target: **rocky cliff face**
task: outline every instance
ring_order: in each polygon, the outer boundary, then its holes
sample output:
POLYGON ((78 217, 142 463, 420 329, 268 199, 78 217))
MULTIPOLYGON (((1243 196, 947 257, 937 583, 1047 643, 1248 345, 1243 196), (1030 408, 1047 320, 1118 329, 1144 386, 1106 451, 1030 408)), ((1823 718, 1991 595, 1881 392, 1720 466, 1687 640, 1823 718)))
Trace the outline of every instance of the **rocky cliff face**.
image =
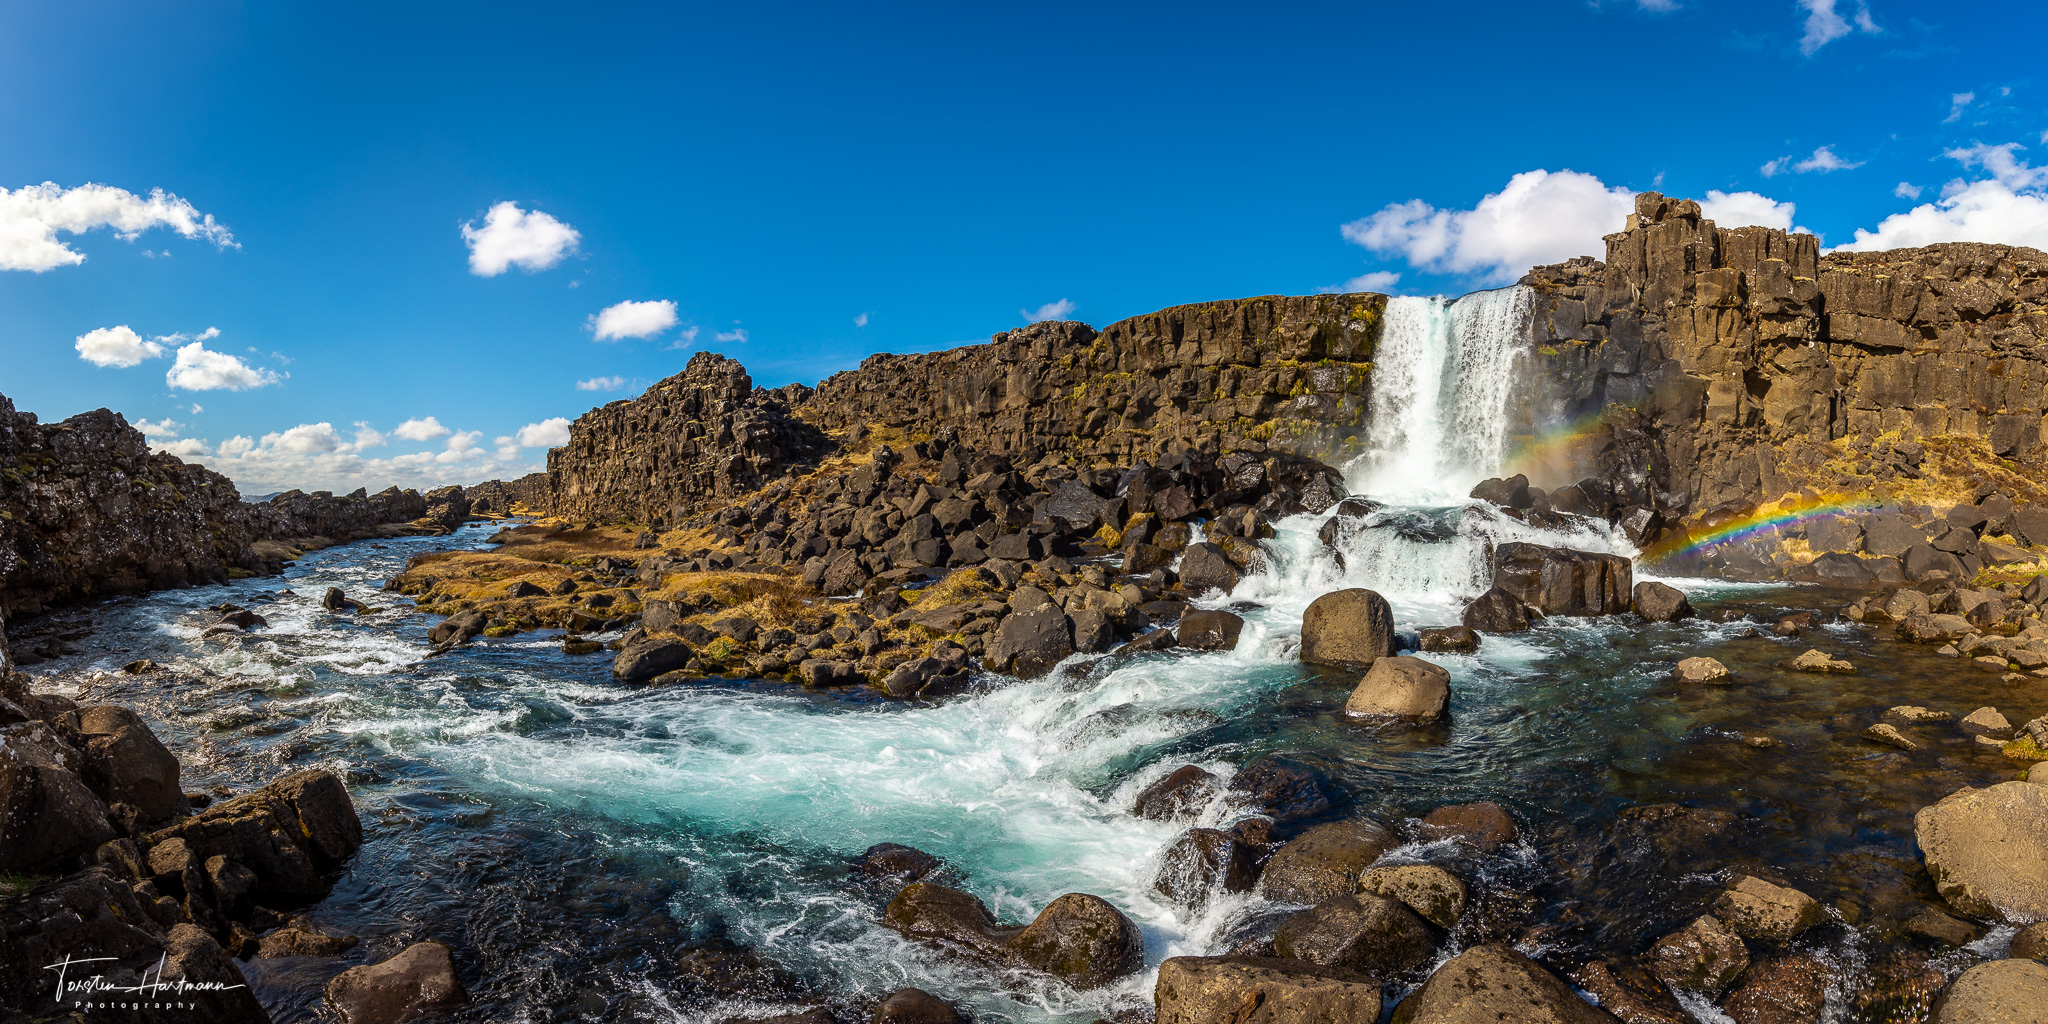
POLYGON ((1547 385, 1522 412, 1527 424, 1597 416, 1595 471, 1644 481, 1668 509, 1694 511, 1793 492, 1843 439, 1857 447, 1941 435, 1983 439, 1998 458, 2039 459, 2043 453, 2043 414, 2048 404, 2048 254, 2021 247, 1960 243, 1886 252, 1821 254, 1815 237, 1756 227, 1723 229, 1702 218, 1698 204, 1645 192, 1623 232, 1607 236, 1607 258, 1537 268, 1523 281, 1541 292, 1533 328, 1531 381, 1547 385))
POLYGON ((547 510, 572 517, 681 520, 708 504, 744 494, 823 454, 829 445, 815 427, 791 415, 791 405, 808 397, 809 389, 798 385, 776 390, 756 389, 741 363, 702 351, 691 358, 683 372, 655 384, 637 399, 610 403, 583 416, 572 425, 570 443, 549 452, 547 510))
POLYGON ((952 427, 972 447, 1030 461, 1052 452, 1123 464, 1183 449, 1338 456, 1353 450, 1365 413, 1371 354, 1378 338, 1385 296, 1357 295, 1271 296, 1179 306, 1114 323, 1100 332, 1079 322, 1046 322, 998 334, 987 344, 922 355, 878 355, 821 383, 798 413, 832 431, 871 425, 906 428, 921 433, 952 427))
POLYGON ((218 473, 149 451, 145 438, 118 414, 103 409, 44 425, 0 395, 0 614, 17 615, 84 599, 227 581, 234 574, 275 572, 291 552, 285 544, 301 547, 374 535, 394 524, 421 519, 430 509, 419 493, 392 488, 376 495, 286 492, 261 505, 242 502, 232 482, 218 473))

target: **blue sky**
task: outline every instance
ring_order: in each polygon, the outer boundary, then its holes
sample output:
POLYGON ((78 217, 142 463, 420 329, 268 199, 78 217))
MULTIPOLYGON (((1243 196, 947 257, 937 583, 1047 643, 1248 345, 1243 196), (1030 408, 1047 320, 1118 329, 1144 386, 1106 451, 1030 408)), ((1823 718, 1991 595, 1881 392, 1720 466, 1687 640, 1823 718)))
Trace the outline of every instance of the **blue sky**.
POLYGON ((1914 244, 1965 237, 2048 246, 2048 83, 2039 79, 2048 15, 2039 4, 1599 2, 1369 5, 615 5, 601 13, 555 5, 34 4, 0 1, 0 300, 0 392, 49 420, 105 405, 151 425, 157 445, 228 472, 247 490, 470 481, 537 468, 562 419, 634 393, 707 347, 743 360, 761 385, 815 381, 874 352, 949 348, 1051 313, 1099 324, 1181 302, 1346 287, 1451 293, 1512 279, 1526 263, 1594 253, 1636 188, 1716 199, 1718 219, 1800 226, 1835 244, 1914 244))

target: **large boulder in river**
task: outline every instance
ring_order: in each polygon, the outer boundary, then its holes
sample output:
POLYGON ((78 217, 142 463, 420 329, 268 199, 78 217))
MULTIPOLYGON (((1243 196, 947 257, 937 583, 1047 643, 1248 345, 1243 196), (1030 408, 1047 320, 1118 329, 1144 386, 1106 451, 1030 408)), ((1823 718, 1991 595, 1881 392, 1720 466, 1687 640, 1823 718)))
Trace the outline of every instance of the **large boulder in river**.
POLYGON ((56 728, 81 753, 80 778, 107 803, 123 802, 135 806, 142 821, 156 822, 189 809, 181 786, 179 763, 135 712, 115 705, 88 705, 66 713, 56 721, 56 728))
POLYGON ((1320 774, 1285 757, 1268 755, 1259 758, 1238 771, 1229 782, 1227 789, 1238 797, 1252 810, 1282 824, 1318 817, 1334 807, 1330 784, 1320 774))
POLYGON ((1702 915, 1682 929, 1664 937, 1652 947, 1648 959, 1651 972, 1672 989, 1698 991, 1716 997, 1725 992, 1751 963, 1744 941, 1713 915, 1702 915))
POLYGON ((341 779, 325 769, 308 769, 289 775, 254 792, 224 802, 148 837, 154 862, 156 848, 178 839, 196 862, 203 863, 218 855, 254 871, 259 890, 298 896, 324 896, 328 890, 327 873, 358 850, 362 842, 362 826, 341 779))
POLYGON ((1966 971, 1936 999, 1927 1018, 1929 1024, 2008 1024, 2012 1022, 2041 1021, 2048 1012, 2048 966, 2034 960, 2008 959, 1979 964, 1966 971))
POLYGON ((1652 581, 1643 581, 1635 585, 1632 597, 1632 608, 1638 615, 1651 622, 1670 622, 1694 617, 1695 613, 1684 593, 1668 585, 1652 581))
POLYGON ((2028 782, 2006 782, 1983 789, 1964 788, 1915 814, 1916 835, 1928 870, 1938 891, 1955 908, 1968 916, 2019 923, 2048 920, 2048 788, 2028 782))
POLYGON ((1325 594, 1315 599, 1304 612, 1300 656, 1306 662, 1352 668, 1369 668, 1376 660, 1392 655, 1394 647, 1394 631, 1391 607, 1380 594, 1363 588, 1353 588, 1325 594))
POLYGON ((1274 950, 1281 956, 1334 967, 1348 968, 1381 979, 1392 979, 1426 962, 1435 947, 1435 934, 1427 923, 1403 902, 1368 892, 1332 897, 1285 920, 1274 934, 1274 950))
POLYGON ((632 684, 644 683, 666 673, 682 669, 688 665, 693 655, 689 646, 683 641, 667 636, 644 635, 625 644, 615 656, 612 673, 616 680, 632 684))
POLYGON ((395 1024, 419 1011, 466 1004, 468 995, 454 973, 450 947, 438 942, 420 942, 377 964, 353 967, 334 977, 325 988, 325 1000, 346 1024, 395 1024))
POLYGON ((1222 548, 1212 543, 1200 542, 1187 545, 1178 574, 1182 584, 1190 594, 1199 594, 1214 590, 1230 593, 1241 581, 1242 575, 1237 565, 1231 561, 1222 548))
POLYGON ((1423 659, 1409 656, 1396 656, 1377 659, 1347 700, 1345 715, 1358 719, 1426 724, 1442 718, 1448 701, 1450 673, 1442 667, 1423 659))
POLYGON ((1219 610, 1192 610, 1183 615, 1176 628, 1178 647, 1199 650, 1234 650, 1238 644, 1245 623, 1243 618, 1231 612, 1219 610))
POLYGON ((1385 851, 1396 845, 1397 839, 1388 829, 1368 819, 1326 823, 1308 829, 1276 850, 1264 869, 1259 886, 1259 893, 1275 903, 1314 904, 1357 891, 1363 874, 1385 851))
POLYGON ((464 608, 429 629, 428 635, 429 641, 438 646, 449 646, 462 643, 482 633, 488 624, 488 618, 482 610, 464 608))
POLYGON ((1174 957, 1161 964, 1154 990, 1157 1024, 1215 1024, 1224 1020, 1249 1024, 1339 1024, 1378 1020, 1383 1005, 1380 982, 1349 970, 1321 966, 1294 959, 1255 957, 1174 957))
POLYGON ((983 664, 989 668, 1028 678, 1042 675, 1063 659, 1074 653, 1073 623, 1057 605, 1049 602, 1030 611, 1015 611, 1004 617, 985 648, 983 664))
POLYGON ((1003 942, 1018 930, 999 927, 981 899, 961 890, 939 884, 920 882, 904 887, 888 904, 884 912, 883 923, 908 937, 943 942, 988 958, 1000 957, 1003 942))
POLYGON ((78 768, 79 755, 39 721, 0 729, 0 872, 22 872, 58 867, 88 854, 116 835, 101 802, 72 769, 78 768))
POLYGON ((1582 1000, 1569 985, 1517 951, 1505 945, 1481 945, 1463 952, 1438 968, 1420 989, 1396 1006, 1392 1024, 1497 1024, 1504 1021, 1519 1024, 1615 1024, 1616 1018, 1582 1000))
POLYGON ((1052 901, 1032 923, 1008 941, 1009 950, 1019 961, 1060 978, 1075 988, 1084 990, 1101 987, 1143 969, 1144 943, 1140 930, 1128 917, 1100 897, 1071 892, 1052 901))
POLYGON ((1632 596, 1632 564, 1623 556, 1523 543, 1508 543, 1496 548, 1494 584, 1546 615, 1589 616, 1618 614, 1629 610, 1632 596))
POLYGON ((1168 820, 1178 817, 1192 817, 1208 804, 1222 786, 1222 782, 1215 775, 1196 765, 1184 765, 1149 786, 1136 797, 1133 810, 1138 817, 1154 820, 1168 820))
POLYGON ((1487 591, 1468 605, 1460 618, 1464 627, 1480 632, 1503 633, 1524 631, 1530 628, 1531 617, 1527 606, 1520 598, 1497 586, 1487 591))
POLYGON ((1197 909, 1206 905, 1211 894, 1219 889, 1226 892, 1244 892, 1253 889, 1258 877, 1258 850, 1232 833, 1210 828, 1193 828, 1184 833, 1162 854, 1160 870, 1155 877, 1154 889, 1180 905, 1197 909))

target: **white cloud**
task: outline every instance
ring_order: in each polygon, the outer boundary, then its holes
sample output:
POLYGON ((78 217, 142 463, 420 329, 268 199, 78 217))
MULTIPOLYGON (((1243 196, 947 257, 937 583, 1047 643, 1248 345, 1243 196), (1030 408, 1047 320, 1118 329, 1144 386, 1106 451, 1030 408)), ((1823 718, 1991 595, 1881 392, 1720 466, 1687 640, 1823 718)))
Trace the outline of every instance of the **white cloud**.
POLYGON ((203 413, 203 406, 197 403, 194 403, 188 408, 193 415, 197 415, 203 413))
POLYGON ((1833 153, 1830 146, 1820 146, 1808 158, 1795 165, 1793 169, 1800 173, 1820 172, 1824 173, 1840 170, 1853 169, 1864 165, 1862 161, 1850 162, 1842 159, 1833 153))
POLYGON ((493 455, 497 460, 509 462, 518 458, 521 452, 515 437, 510 435, 502 435, 495 438, 493 444, 493 455))
POLYGON ((356 428, 353 446, 358 451, 373 447, 378 447, 387 444, 385 435, 375 430, 366 421, 358 421, 354 424, 356 428))
POLYGON ((867 312, 863 312, 854 317, 854 323, 856 327, 864 327, 868 325, 870 320, 870 314, 867 312))
POLYGON ((262 441, 263 446, 290 453, 305 454, 338 451, 349 446, 330 422, 321 422, 316 424, 301 424, 283 431, 265 435, 262 441))
MULTIPOLYGON (((1968 241, 2027 246, 2048 249, 2048 168, 2033 168, 2016 155, 2021 145, 2010 143, 1993 146, 1982 144, 1945 153, 1968 168, 1983 168, 1992 177, 1970 183, 1957 178, 1944 187, 1940 199, 1885 218, 1874 230, 1857 229, 1854 240, 1838 249, 1860 251, 1918 247, 1946 242, 1968 241)), ((1904 183, 1897 194, 1906 195, 1904 183)), ((1920 190, 1912 189, 1914 199, 1920 190)))
POLYGON ((586 391, 615 391, 625 386, 627 380, 622 376, 613 376, 609 377, 597 377, 576 382, 575 386, 577 390, 586 391))
POLYGON ((1847 17, 1836 10, 1838 0, 1798 0, 1798 6, 1808 12, 1800 45, 1801 53, 1810 56, 1828 43, 1847 35, 1853 30, 1874 34, 1882 31, 1872 19, 1865 4, 1858 2, 1855 11, 1847 17))
POLYGON ((1793 157, 1787 156, 1768 161, 1759 168, 1761 174, 1766 178, 1770 178, 1786 171, 1793 157))
POLYGON ((156 448, 227 474, 246 492, 291 489, 347 491, 359 486, 377 490, 392 485, 425 489, 452 483, 471 483, 494 477, 509 479, 545 468, 538 463, 517 461, 520 453, 510 437, 500 438, 496 450, 479 447, 480 431, 455 434, 445 451, 410 453, 387 458, 365 458, 362 450, 384 444, 384 436, 358 421, 352 442, 331 424, 322 421, 264 435, 260 441, 246 436, 233 436, 211 451, 202 439, 179 439, 156 448))
POLYGON ((1795 203, 1780 202, 1753 191, 1727 193, 1710 189, 1701 203, 1703 217, 1725 228, 1757 226, 1804 233, 1806 229, 1794 226, 1795 203))
POLYGON ((481 229, 473 221, 460 226, 461 234, 470 251, 469 263, 472 275, 488 277, 500 275, 515 265, 529 272, 538 272, 555 266, 575 250, 580 241, 580 232, 542 211, 523 211, 513 201, 502 201, 487 210, 481 229))
POLYGON ((1918 200, 1924 190, 1921 186, 1913 185, 1907 182, 1902 181, 1893 189, 1893 194, 1899 198, 1918 200))
POLYGON ((440 423, 436 417, 430 416, 423 418, 407 419, 391 431, 392 436, 408 441, 421 442, 448 435, 452 431, 440 423))
POLYGON ((81 359, 102 367, 133 367, 144 361, 162 356, 165 348, 157 341, 143 339, 126 324, 95 329, 75 338, 75 347, 81 359))
POLYGON ((1402 275, 1400 272, 1382 270, 1368 272, 1348 280, 1331 291, 1340 293, 1377 292, 1387 292, 1397 284, 1402 275))
POLYGON ((176 438, 184 424, 166 418, 156 421, 141 419, 134 422, 133 427, 149 437, 176 438))
POLYGON ((562 417, 555 417, 523 426, 516 434, 517 444, 527 448, 551 448, 567 444, 570 438, 569 419, 562 417))
POLYGON ((597 341, 610 341, 628 338, 645 338, 660 334, 678 323, 676 304, 668 300, 649 301, 624 301, 606 308, 588 318, 588 324, 597 341))
POLYGON ((681 329, 676 337, 667 348, 673 350, 680 350, 689 348, 695 341, 699 335, 701 330, 699 326, 692 324, 681 329))
POLYGON ((154 450, 172 455, 181 459, 189 461, 206 454, 206 446, 204 441, 199 439, 181 439, 154 446, 154 450))
POLYGON ((1399 255, 1419 269, 1480 276, 1492 283, 1512 282, 1532 266, 1558 262, 1575 256, 1605 253, 1603 235, 1620 229, 1627 215, 1634 211, 1634 192, 1626 187, 1608 187, 1593 175, 1567 170, 1552 173, 1541 169, 1516 174, 1501 192, 1485 196, 1472 210, 1440 210, 1420 199, 1389 205, 1373 215, 1342 225, 1343 237, 1347 240, 1384 255, 1399 255))
POLYGON ((1043 305, 1034 310, 1019 310, 1020 315, 1029 323, 1034 323, 1065 319, 1077 308, 1075 303, 1068 299, 1063 298, 1043 305))
POLYGON ((1659 13, 1666 13, 1679 9, 1680 5, 1676 0, 1637 0, 1638 7, 1643 10, 1659 13))
POLYGON ((1949 114, 1944 118, 1943 123, 1950 123, 1958 121, 1964 111, 1975 99, 1974 92, 1964 92, 1952 94, 1951 101, 1952 105, 1949 114))
POLYGON ((749 341, 750 336, 748 331, 740 327, 735 327, 731 330, 715 332, 714 340, 721 343, 745 343, 749 341))
POLYGON ((90 183, 67 189, 50 182, 10 191, 0 186, 0 270, 46 271, 55 267, 80 264, 87 258, 56 238, 58 231, 76 235, 100 227, 110 228, 118 237, 131 241, 150 228, 164 227, 188 238, 203 238, 221 248, 239 247, 228 229, 178 196, 154 188, 146 198, 118 188, 90 183))
POLYGON ((447 464, 469 461, 477 457, 482 450, 478 443, 483 435, 481 431, 457 431, 450 436, 443 451, 435 456, 437 462, 447 464))
POLYGON ((236 356, 207 350, 200 341, 194 341, 178 349, 176 362, 166 376, 166 384, 175 389, 193 391, 224 389, 243 390, 278 383, 282 378, 275 372, 265 368, 253 368, 236 356))

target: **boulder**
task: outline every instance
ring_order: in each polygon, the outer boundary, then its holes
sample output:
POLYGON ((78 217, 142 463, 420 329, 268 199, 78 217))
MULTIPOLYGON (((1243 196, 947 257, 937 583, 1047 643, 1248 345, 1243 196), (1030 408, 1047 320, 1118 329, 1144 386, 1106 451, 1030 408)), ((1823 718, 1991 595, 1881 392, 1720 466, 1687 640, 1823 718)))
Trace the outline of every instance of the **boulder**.
POLYGON ((1458 839, 1484 852, 1491 852, 1518 839, 1518 829, 1513 819, 1500 805, 1490 802, 1478 802, 1466 804, 1449 805, 1432 810, 1422 819, 1425 830, 1433 836, 1458 839))
MULTIPOLYGON (((1069 616, 1074 650, 1080 653, 1104 653, 1115 645, 1116 637, 1114 626, 1105 612, 1099 609, 1089 608, 1076 610, 1069 616)), ((1233 632, 1229 638, 1229 645, 1234 647, 1236 638, 1233 632)), ((1206 614, 1229 615, 1226 611, 1206 614)))
POLYGON ((482 633, 488 624, 486 613, 477 609, 465 609, 455 613, 429 629, 428 635, 429 641, 438 646, 449 646, 463 643, 482 633))
POLYGON ((1228 790, 1238 795, 1250 809, 1283 824, 1317 817, 1330 810, 1334 805, 1327 782, 1319 774, 1284 757, 1267 754, 1241 769, 1230 780, 1228 790))
POLYGON ((1905 922, 1900 928, 1904 934, 1942 946, 1959 947, 1976 941, 1984 936, 1986 929, 1982 926, 1967 922, 1929 906, 1923 906, 1919 912, 1905 922))
POLYGON ((1273 935, 1274 950, 1281 956, 1326 966, 1344 968, 1389 981, 1425 962, 1435 948, 1435 932, 1403 902, 1367 892, 1331 898, 1286 919, 1273 935))
POLYGON ((1743 938, 1769 945, 1782 945, 1821 920, 1822 911, 1818 902, 1804 893, 1747 875, 1738 875, 1714 903, 1712 910, 1714 916, 1743 938))
POLYGON ((1994 707, 1980 707, 1963 718, 1959 724, 1962 730, 1967 734, 2002 740, 2009 738, 2014 730, 2010 722, 1994 707))
POLYGON ((1703 992, 1715 997, 1726 991, 1749 965, 1750 960, 1742 939, 1712 915, 1702 915, 1684 928, 1661 939, 1652 947, 1648 958, 1651 971, 1670 988, 1703 992))
POLYGON ((325 988, 325 1000, 345 1024, 394 1024, 420 1010, 455 1006, 467 1003, 467 993, 455 975, 450 947, 438 942, 421 942, 410 946, 382 963, 351 968, 334 977, 325 988))
POLYGON ((1217 545, 1206 542, 1189 543, 1184 552, 1178 573, 1182 584, 1189 594, 1196 595, 1212 591, 1231 592, 1241 581, 1242 575, 1239 569, 1217 545))
POLYGON ((804 659, 798 664, 796 672, 798 679, 804 686, 812 688, 833 688, 860 684, 864 678, 853 663, 823 658, 804 659))
POLYGON ((1371 667, 1347 700, 1345 713, 1352 718, 1426 724, 1442 718, 1448 701, 1450 674, 1440 666, 1423 659, 1408 656, 1380 657, 1371 667))
POLYGON ((1258 851, 1231 833, 1209 828, 1194 828, 1184 833, 1164 852, 1154 884, 1154 889, 1182 906, 1198 909, 1205 906, 1213 891, 1244 892, 1253 889, 1258 877, 1258 851))
POLYGON ((1244 625, 1244 619, 1228 611, 1212 610, 1194 610, 1184 614, 1176 628, 1177 646, 1199 650, 1232 650, 1236 648, 1244 625))
POLYGON ((951 1005, 925 991, 912 987, 904 987, 893 992, 875 1007, 871 1019, 872 1024, 963 1024, 963 1018, 951 1005))
POLYGON ((1865 738, 1878 743, 1909 751, 1920 750, 1920 744, 1889 723, 1878 723, 1870 726, 1864 732, 1865 738))
POLYGON ((1144 939, 1136 924, 1105 900, 1090 894, 1069 893, 1056 898, 1026 927, 1006 943, 1017 960, 1059 978, 1076 989, 1100 988, 1143 969, 1144 939))
POLYGON ((1864 547, 1871 555, 1901 557, 1915 546, 1926 542, 1926 535, 1902 515, 1885 514, 1872 517, 1864 523, 1864 547))
POLYGON ((1327 823, 1311 827, 1276 850, 1265 866, 1257 891, 1267 899, 1277 903, 1314 904, 1357 892, 1364 872, 1398 841, 1390 831, 1372 820, 1359 819, 1327 823))
POLYGON ((1306 662, 1352 668, 1369 668, 1376 660, 1390 656, 1394 650, 1394 633, 1391 607, 1381 595, 1361 587, 1325 594, 1315 599, 1304 612, 1301 636, 1300 658, 1306 662))
POLYGON ((338 956, 360 943, 358 937, 345 935, 337 936, 326 934, 299 921, 289 925, 272 931, 262 936, 255 955, 259 959, 273 959, 296 956, 338 956))
POLYGON ((984 665, 998 671, 1006 671, 1025 678, 1039 677, 1075 651, 1071 621, 1058 606, 1049 603, 1032 611, 1012 613, 1004 617, 988 643, 984 656, 984 665))
POLYGON ((308 769, 289 775, 254 792, 215 805, 149 837, 152 866, 157 862, 157 849, 177 840, 201 864, 218 855, 254 871, 258 890, 298 896, 324 896, 330 887, 326 874, 356 852, 362 842, 362 826, 341 779, 325 769, 308 769))
POLYGON ((1632 586, 1632 567, 1629 559, 1620 556, 1523 543, 1507 543, 1496 548, 1494 585, 1547 615, 1590 616, 1617 614, 1629 610, 1632 586))
POLYGON ((1200 811, 1221 788, 1222 782, 1217 776, 1195 765, 1185 765, 1147 787, 1136 799, 1133 811, 1138 817, 1154 820, 1169 820, 1173 818, 1192 816, 1200 811))
POLYGON ((1496 586, 1490 589, 1468 605, 1463 612, 1461 622, 1466 627, 1480 632, 1503 633, 1524 631, 1531 627, 1531 618, 1526 604, 1506 590, 1496 586))
POLYGON ((1449 871, 1434 865, 1400 865, 1369 869, 1361 879, 1360 890, 1400 901, 1427 921, 1445 930, 1453 928, 1463 913, 1468 897, 1466 885, 1449 871))
POLYGON ((154 822, 189 809, 180 781, 180 764, 138 715, 128 709, 112 705, 89 705, 62 714, 55 726, 80 753, 80 778, 108 804, 123 802, 135 807, 143 821, 154 822))
POLYGON ((1981 789, 1964 788, 1917 812, 1915 820, 1916 834, 1928 871, 1941 895, 1962 914, 1982 919, 2027 922, 2048 920, 2048 787, 2022 782, 2007 782, 1981 789))
POLYGON ((1474 499, 1486 501, 1499 506, 1515 509, 1525 509, 1531 507, 1530 485, 1526 475, 1518 474, 1508 478, 1490 478, 1475 486, 1468 496, 1474 499))
POLYGON ((1979 964, 1964 972, 1935 1000, 1928 1018, 1929 1024, 2005 1024, 2041 1020, 2048 1003, 2048 966, 2033 960, 2007 959, 1979 964))
MULTIPOLYGON (((57 758, 64 754, 75 765, 77 755, 51 735, 48 749, 23 741, 16 726, 15 735, 0 739, 0 872, 25 872, 57 867, 86 856, 116 836, 105 808, 80 778, 57 758)), ((49 735, 39 722, 32 726, 39 734, 49 735)))
POLYGON ((1794 671, 1824 674, 1856 674, 1857 670, 1854 664, 1846 660, 1837 658, 1819 649, 1810 649, 1791 659, 1779 663, 1779 667, 1794 671))
POLYGON ((645 635, 626 643, 615 656, 612 674, 617 681, 632 684, 642 684, 666 673, 682 669, 690 663, 693 654, 689 646, 680 640, 665 636, 645 635))
POLYGON ((854 861, 851 871, 867 878, 891 880, 903 885, 917 880, 939 869, 944 863, 940 858, 910 846, 888 842, 872 845, 854 861))
POLYGON ((2048 959, 2048 922, 2039 922, 2020 929, 2011 941, 2008 951, 2009 956, 2016 959, 2048 959))
POLYGON ((1625 962, 1593 961, 1574 970, 1570 975, 1572 982, 1597 1000, 1599 1007, 1627 1024, 1700 1024, 1654 976, 1637 964, 1625 962))
POLYGON ((1923 644, 1942 644, 1951 643, 1980 631, 1964 617, 1950 614, 1910 614, 1899 619, 1896 632, 1900 639, 1923 644))
POLYGON ((1421 629, 1418 635, 1418 646, 1421 651, 1433 653, 1471 653, 1478 650, 1481 636, 1474 630, 1463 625, 1451 627, 1421 629))
POLYGON ((1396 1006, 1392 1024, 1614 1024, 1615 1017, 1586 1003, 1566 983, 1510 946, 1489 944, 1468 949, 1439 967, 1419 990, 1396 1006))
POLYGON ((1161 964, 1154 989, 1157 1024, 1341 1024, 1378 1020, 1382 1009, 1381 983, 1348 970, 1326 967, 1294 959, 1259 957, 1172 957, 1161 964))
POLYGON ((1694 617, 1695 613, 1685 594, 1674 587, 1653 581, 1643 581, 1635 585, 1631 603, 1632 609, 1649 622, 1670 622, 1694 617))
POLYGON ((1708 683, 1722 683, 1731 682, 1730 673, 1726 666, 1714 658, 1701 656, 1682 659, 1674 669, 1673 676, 1679 682, 1695 684, 1708 683))
POLYGON ((1758 961, 1747 970, 1722 1006, 1737 1024, 1810 1024, 1822 1020, 1826 994, 1835 972, 1828 962, 1811 953, 1801 952, 1758 961))
POLYGON ((1019 930, 999 927, 981 900, 969 893, 936 883, 918 882, 905 887, 886 906, 883 919, 885 925, 909 937, 951 944, 987 958, 997 958, 1003 954, 1003 942, 1019 930))

